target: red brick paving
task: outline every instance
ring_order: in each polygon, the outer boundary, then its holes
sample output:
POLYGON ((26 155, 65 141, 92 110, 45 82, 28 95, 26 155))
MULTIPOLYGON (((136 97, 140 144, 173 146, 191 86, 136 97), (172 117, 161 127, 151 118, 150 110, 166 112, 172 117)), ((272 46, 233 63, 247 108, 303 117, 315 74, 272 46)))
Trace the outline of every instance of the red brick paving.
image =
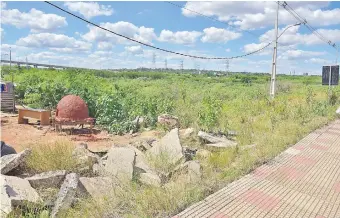
POLYGON ((193 205, 181 212, 176 218, 201 218, 205 217, 222 218, 236 218, 278 217, 282 218, 289 217, 336 218, 340 218, 340 119, 328 125, 309 134, 290 149, 284 152, 268 163, 254 170, 253 173, 247 175, 238 180, 231 183, 224 188, 209 196, 204 200, 193 205))

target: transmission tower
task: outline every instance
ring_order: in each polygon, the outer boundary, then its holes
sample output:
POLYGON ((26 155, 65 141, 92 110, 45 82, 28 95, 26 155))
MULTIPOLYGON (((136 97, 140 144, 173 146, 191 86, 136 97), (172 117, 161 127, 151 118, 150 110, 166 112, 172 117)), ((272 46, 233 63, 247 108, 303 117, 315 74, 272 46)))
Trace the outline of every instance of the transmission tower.
POLYGON ((180 60, 180 67, 182 74, 183 72, 183 60, 180 60))
POLYGON ((166 58, 164 62, 165 68, 166 71, 167 69, 167 60, 166 58))
POLYGON ((152 56, 153 69, 156 69, 156 55, 154 52, 152 56))
POLYGON ((229 59, 225 60, 225 74, 228 75, 229 73, 229 60, 227 60, 229 59))

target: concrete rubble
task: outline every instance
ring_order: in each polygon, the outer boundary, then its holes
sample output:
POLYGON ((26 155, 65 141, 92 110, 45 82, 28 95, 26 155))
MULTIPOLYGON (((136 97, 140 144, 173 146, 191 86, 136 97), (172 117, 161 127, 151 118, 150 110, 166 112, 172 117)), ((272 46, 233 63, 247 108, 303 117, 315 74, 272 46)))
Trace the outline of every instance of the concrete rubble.
POLYGON ((110 175, 115 177, 121 180, 132 180, 133 175, 133 171, 136 157, 136 154, 133 148, 129 147, 113 147, 109 150, 106 162, 104 168, 104 175, 110 175))
POLYGON ((179 162, 184 157, 181 144, 179 139, 178 128, 175 128, 168 133, 158 142, 153 143, 153 147, 147 151, 147 154, 151 156, 166 156, 172 164, 175 164, 179 162))
POLYGON ((159 116, 158 117, 158 124, 159 122, 162 126, 163 125, 167 126, 171 128, 178 127, 179 124, 178 117, 173 116, 168 114, 163 114, 159 116))
POLYGON ((1 216, 4 216, 12 211, 12 209, 13 209, 18 206, 23 206, 26 202, 35 204, 34 203, 38 204, 42 201, 35 189, 33 189, 28 181, 24 179, 18 178, 20 177, 1 175, 0 179, 1 193, 1 201, 0 212, 1 216))
POLYGON ((80 177, 79 180, 79 194, 83 196, 91 196, 93 199, 98 200, 101 198, 105 197, 110 194, 109 191, 114 189, 115 183, 114 183, 112 178, 108 177, 90 177, 92 178, 84 177, 80 177))
POLYGON ((54 206, 52 210, 51 216, 52 218, 59 217, 60 213, 70 207, 74 201, 78 187, 79 177, 76 173, 71 173, 67 175, 60 189, 54 206))
POLYGON ((139 180, 142 184, 158 187, 162 186, 161 185, 161 181, 160 177, 156 174, 152 173, 141 173, 140 176, 139 180))
POLYGON ((205 141, 206 141, 209 143, 205 145, 209 147, 223 148, 232 147, 233 147, 237 145, 237 143, 233 141, 228 139, 225 137, 220 137, 212 135, 202 131, 199 131, 198 133, 198 137, 199 137, 205 141))
POLYGON ((25 150, 17 154, 13 154, 2 156, 0 159, 1 170, 1 174, 6 174, 12 170, 16 168, 25 161, 26 157, 31 153, 31 149, 25 149, 25 150))
POLYGON ((40 174, 37 174, 31 177, 26 178, 29 182, 33 188, 59 188, 66 175, 66 171, 64 170, 57 170, 59 171, 54 171, 44 172, 40 174))

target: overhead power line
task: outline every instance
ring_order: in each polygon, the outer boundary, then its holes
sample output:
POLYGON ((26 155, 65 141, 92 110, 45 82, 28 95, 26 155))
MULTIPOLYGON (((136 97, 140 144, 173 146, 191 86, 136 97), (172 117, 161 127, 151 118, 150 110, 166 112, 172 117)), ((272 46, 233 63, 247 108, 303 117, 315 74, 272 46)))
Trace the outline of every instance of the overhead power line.
MULTIPOLYGON (((223 24, 228 26, 229 27, 231 26, 226 22, 224 22, 220 20, 210 16, 208 16, 196 11, 185 6, 182 6, 172 2, 166 1, 166 3, 168 3, 176 7, 187 10, 188 11, 189 11, 198 15, 206 18, 223 24)), ((253 33, 253 32, 247 30, 239 29, 240 30, 248 33, 252 35, 257 38, 260 38, 261 36, 261 35, 253 33)), ((266 39, 267 37, 269 41, 267 42, 272 42, 274 41, 268 38, 270 37, 266 36, 266 39)))
POLYGON ((188 57, 200 59, 221 59, 219 60, 228 59, 233 59, 245 57, 254 54, 263 50, 271 44, 272 42, 269 43, 265 46, 259 49, 252 52, 241 55, 229 57, 212 57, 198 56, 186 54, 169 50, 158 47, 139 41, 134 39, 115 32, 113 31, 100 26, 100 25, 94 23, 76 15, 48 1, 45 1, 45 3, 49 4, 54 7, 66 13, 83 21, 89 24, 118 36, 126 39, 140 44, 154 49, 173 54, 188 57))
POLYGON ((337 50, 338 48, 338 46, 336 44, 329 40, 315 29, 315 28, 310 25, 307 20, 300 15, 285 1, 281 4, 279 3, 281 2, 276 2, 281 6, 300 22, 310 31, 312 32, 312 34, 316 35, 320 40, 324 41, 324 42, 337 50))

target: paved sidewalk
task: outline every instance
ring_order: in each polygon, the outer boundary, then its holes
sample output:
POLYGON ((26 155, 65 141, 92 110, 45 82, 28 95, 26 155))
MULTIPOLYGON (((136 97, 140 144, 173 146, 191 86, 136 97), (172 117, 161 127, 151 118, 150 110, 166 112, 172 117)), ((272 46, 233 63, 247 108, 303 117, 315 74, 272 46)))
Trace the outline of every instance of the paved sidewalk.
POLYGON ((340 218, 340 119, 328 125, 311 133, 296 144, 282 153, 273 160, 238 180, 231 183, 224 188, 188 208, 176 216, 178 218, 184 218, 188 217, 192 218, 205 217, 224 218, 235 217, 240 218, 247 217, 251 218, 264 217, 280 217, 284 218, 289 217, 295 218, 300 217, 307 217, 320 218, 324 217, 335 218, 340 218))

